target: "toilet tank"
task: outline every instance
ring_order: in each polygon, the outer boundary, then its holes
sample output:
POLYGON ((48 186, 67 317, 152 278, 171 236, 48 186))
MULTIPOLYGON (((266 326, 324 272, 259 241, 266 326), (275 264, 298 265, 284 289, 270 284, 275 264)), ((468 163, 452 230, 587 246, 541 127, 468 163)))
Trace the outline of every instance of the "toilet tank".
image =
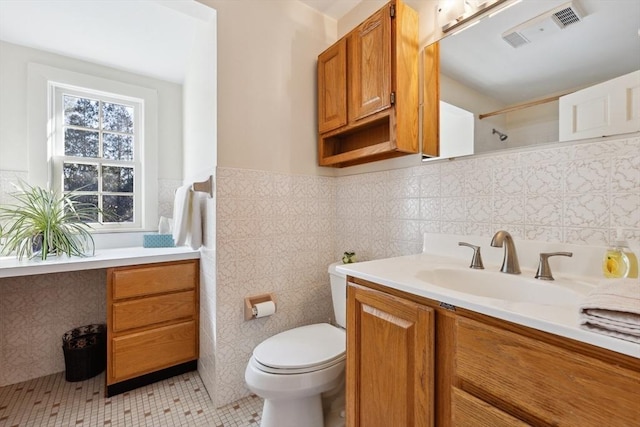
POLYGON ((347 284, 345 275, 336 271, 336 267, 342 264, 341 262, 337 262, 330 265, 328 270, 330 278, 331 290, 334 313, 337 325, 346 328, 346 294, 347 284))

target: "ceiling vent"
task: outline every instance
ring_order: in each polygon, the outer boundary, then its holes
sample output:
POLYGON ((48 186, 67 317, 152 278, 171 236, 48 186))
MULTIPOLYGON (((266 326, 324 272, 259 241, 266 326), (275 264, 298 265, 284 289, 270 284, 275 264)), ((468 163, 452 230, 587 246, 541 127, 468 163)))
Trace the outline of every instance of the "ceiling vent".
POLYGON ((569 2, 541 14, 519 25, 508 30, 502 34, 502 38, 510 45, 515 48, 531 43, 539 39, 558 32, 563 29, 571 25, 582 21, 584 15, 575 2, 569 2))
POLYGON ((580 22, 582 19, 582 15, 577 9, 577 8, 570 3, 569 3, 561 7, 563 8, 553 13, 552 17, 556 24, 562 29, 563 29, 572 24, 580 22))

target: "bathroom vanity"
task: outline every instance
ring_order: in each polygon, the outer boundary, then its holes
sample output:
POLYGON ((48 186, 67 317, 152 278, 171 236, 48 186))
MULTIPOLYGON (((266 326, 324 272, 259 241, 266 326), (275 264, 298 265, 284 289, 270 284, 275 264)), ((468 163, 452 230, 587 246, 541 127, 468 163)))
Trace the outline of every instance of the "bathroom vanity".
MULTIPOLYGON (((0 278, 51 274, 87 270, 105 270, 106 305, 107 347, 106 395, 111 396, 162 379, 197 368, 199 345, 199 252, 186 247, 158 248, 129 247, 123 248, 98 250, 94 256, 84 257, 53 257, 45 261, 0 257, 0 278)), ((64 310, 80 310, 80 307, 65 306, 64 310)), ((75 327, 81 324, 67 324, 66 328, 75 327)))
POLYGON ((111 268, 107 270, 107 397, 159 379, 196 369, 198 356, 199 272, 198 260, 180 261, 111 268))
POLYGON ((580 330, 577 326, 577 307, 498 302, 457 293, 448 293, 417 278, 425 265, 442 265, 443 260, 425 255, 396 258, 397 268, 390 268, 394 259, 351 265, 340 269, 349 276, 347 346, 347 425, 352 426, 510 426, 544 425, 573 426, 621 426, 640 425, 640 345, 580 330))

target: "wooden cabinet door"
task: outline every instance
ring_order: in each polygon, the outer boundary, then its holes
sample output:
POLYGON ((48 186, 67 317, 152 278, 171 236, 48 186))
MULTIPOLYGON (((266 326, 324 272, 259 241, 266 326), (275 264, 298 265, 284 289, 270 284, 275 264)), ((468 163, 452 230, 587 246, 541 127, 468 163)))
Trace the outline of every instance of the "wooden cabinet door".
POLYGON ((327 132, 347 124, 347 60, 346 39, 342 39, 318 56, 317 72, 318 86, 318 123, 319 133, 327 132))
POLYGON ((391 54, 391 5, 386 5, 349 34, 349 95, 349 122, 361 119, 391 106, 392 77, 391 54))
POLYGON ((434 343, 433 326, 434 311, 422 305, 376 291, 350 285, 348 289, 347 328, 347 424, 351 427, 386 427, 395 426, 412 427, 433 426, 433 391, 434 385, 433 355, 434 343))

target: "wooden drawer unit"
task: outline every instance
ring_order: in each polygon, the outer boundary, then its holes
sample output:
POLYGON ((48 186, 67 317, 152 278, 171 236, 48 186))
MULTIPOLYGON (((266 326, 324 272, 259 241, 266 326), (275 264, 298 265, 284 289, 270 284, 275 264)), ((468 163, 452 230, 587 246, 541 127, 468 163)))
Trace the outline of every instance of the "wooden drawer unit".
POLYGON ((113 377, 123 380, 131 378, 141 374, 172 366, 177 363, 189 361, 197 357, 197 345, 195 324, 194 320, 180 323, 126 335, 115 337, 112 343, 113 365, 113 377))
POLYGON ((456 362, 456 384, 493 405, 535 425, 580 426, 621 426, 640 425, 640 407, 638 403, 640 376, 637 372, 617 365, 509 331, 472 320, 460 317, 457 322, 455 354, 456 362))
POLYGON ((198 273, 197 267, 197 263, 191 262, 183 262, 179 263, 172 263, 154 264, 146 266, 136 266, 110 269, 112 285, 111 293, 114 300, 157 294, 180 290, 194 289, 198 273))
POLYGON ((196 304, 194 291, 182 292, 149 297, 118 302, 113 303, 112 312, 113 319, 112 326, 115 333, 128 330, 162 323, 183 318, 193 318, 196 304))
POLYGON ((452 422, 455 427, 475 427, 480 426, 503 427, 525 427, 529 425, 483 401, 455 387, 452 390, 451 402, 452 408, 452 422))
POLYGON ((199 344, 198 338, 199 326, 199 260, 190 260, 107 269, 107 395, 109 396, 183 372, 194 369, 197 363, 199 344))

